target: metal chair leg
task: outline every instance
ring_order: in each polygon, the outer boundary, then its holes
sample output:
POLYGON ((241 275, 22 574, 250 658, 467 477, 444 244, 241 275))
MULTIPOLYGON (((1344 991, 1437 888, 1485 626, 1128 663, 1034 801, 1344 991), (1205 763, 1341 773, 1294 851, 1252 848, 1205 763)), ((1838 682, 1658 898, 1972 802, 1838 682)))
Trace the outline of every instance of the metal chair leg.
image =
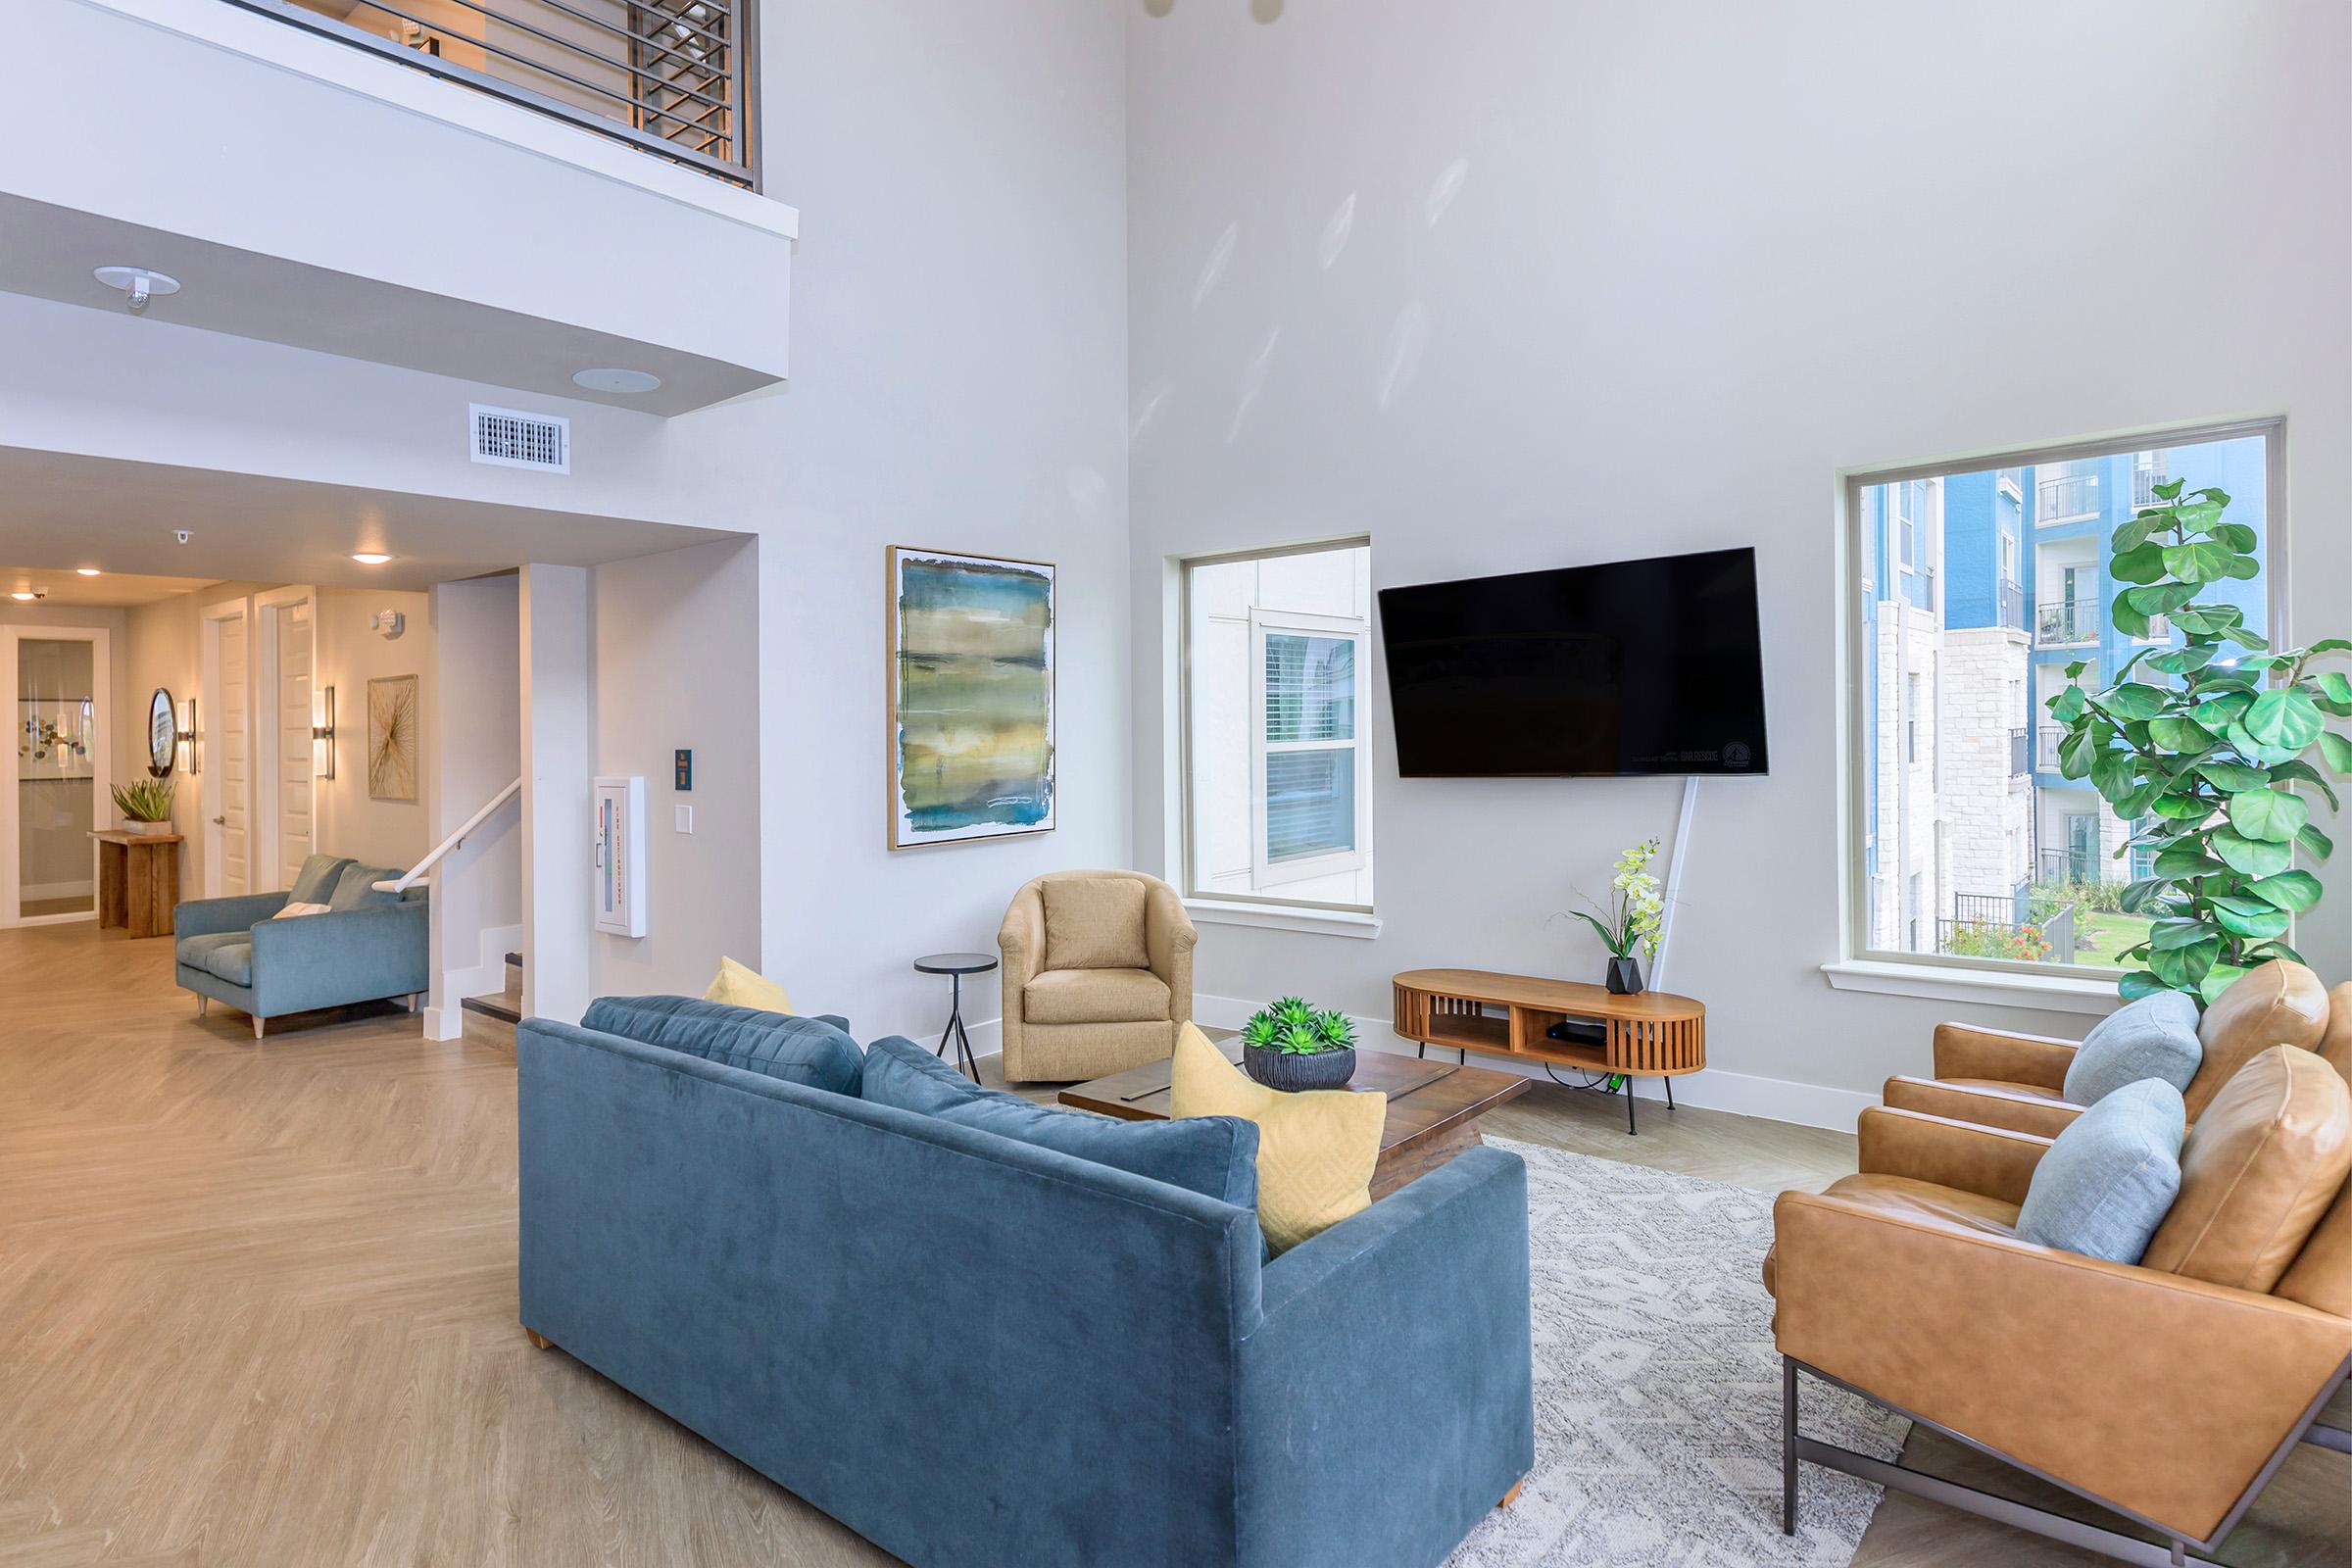
POLYGON ((1783 1356, 1782 1433, 1783 1511, 1783 1534, 1793 1536, 1795 1532, 1797 1486, 1796 1429, 1797 1425, 1797 1376, 1795 1364, 1791 1358, 1783 1356))

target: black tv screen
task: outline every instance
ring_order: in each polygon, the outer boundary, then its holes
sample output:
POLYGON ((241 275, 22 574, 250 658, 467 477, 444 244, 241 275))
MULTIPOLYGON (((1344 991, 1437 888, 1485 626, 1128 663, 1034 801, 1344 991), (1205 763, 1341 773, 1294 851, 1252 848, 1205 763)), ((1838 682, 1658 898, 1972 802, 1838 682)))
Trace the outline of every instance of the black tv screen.
POLYGON ((1763 774, 1768 760, 1754 551, 1743 548, 1380 590, 1378 598, 1399 769, 1404 777, 1763 774))

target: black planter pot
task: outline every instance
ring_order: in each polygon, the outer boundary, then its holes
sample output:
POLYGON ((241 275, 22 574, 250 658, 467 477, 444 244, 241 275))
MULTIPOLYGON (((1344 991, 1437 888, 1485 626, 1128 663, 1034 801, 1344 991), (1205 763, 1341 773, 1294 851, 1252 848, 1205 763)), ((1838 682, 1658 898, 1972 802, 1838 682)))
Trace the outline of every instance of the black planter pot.
POLYGON ((1288 1092, 1341 1089, 1350 1081, 1357 1057, 1353 1048, 1303 1054, 1284 1053, 1271 1048, 1245 1047, 1245 1069, 1250 1078, 1268 1088, 1288 1092))
POLYGON ((1608 963, 1605 980, 1605 988, 1610 994, 1623 995, 1639 994, 1643 991, 1644 985, 1639 958, 1631 956, 1620 957, 1612 956, 1608 963))

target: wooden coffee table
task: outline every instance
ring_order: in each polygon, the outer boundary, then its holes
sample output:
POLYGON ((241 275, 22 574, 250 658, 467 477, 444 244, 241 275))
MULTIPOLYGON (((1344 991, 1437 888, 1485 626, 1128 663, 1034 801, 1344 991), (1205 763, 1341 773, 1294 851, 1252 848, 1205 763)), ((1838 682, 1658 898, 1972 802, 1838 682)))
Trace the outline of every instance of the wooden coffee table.
MULTIPOLYGON (((1375 1200, 1483 1143, 1475 1122, 1488 1111, 1528 1092, 1532 1083, 1519 1075, 1359 1049, 1350 1091, 1386 1093, 1388 1100, 1379 1154, 1369 1192, 1375 1200)), ((1061 1104, 1130 1120, 1168 1120, 1172 1062, 1164 1059, 1065 1089, 1057 1096, 1061 1104)), ((1238 1065, 1242 1047, 1229 1040, 1218 1046, 1238 1065)))

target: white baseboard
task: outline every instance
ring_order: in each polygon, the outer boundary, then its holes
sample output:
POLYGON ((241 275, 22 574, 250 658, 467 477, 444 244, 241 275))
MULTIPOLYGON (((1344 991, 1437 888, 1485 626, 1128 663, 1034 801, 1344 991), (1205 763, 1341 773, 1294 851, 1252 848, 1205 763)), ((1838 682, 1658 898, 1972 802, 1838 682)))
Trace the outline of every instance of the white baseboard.
POLYGON ((421 1009, 422 1038, 431 1041, 445 1041, 463 1037, 463 1010, 460 1006, 442 1007, 428 1005, 421 1009))
MULTIPOLYGON (((446 970, 442 978, 441 994, 449 1003, 451 1011, 465 998, 502 993, 507 989, 506 955, 520 949, 524 931, 519 924, 485 929, 480 935, 477 964, 466 968, 446 970)), ((431 1038, 456 1038, 454 1034, 431 1038)))
MULTIPOLYGON (((1878 1097, 1855 1091, 1708 1068, 1675 1080, 1676 1103, 1841 1132, 1853 1132, 1863 1108, 1879 1103, 1878 1097)), ((1238 1028, 1263 1004, 1236 998, 1195 995, 1195 1019, 1209 1028, 1238 1028)), ((1415 1054, 1419 1048, 1396 1034, 1390 1018, 1351 1014, 1362 1047, 1399 1054, 1415 1054)), ((1548 1078, 1542 1064, 1499 1055, 1473 1054, 1470 1059, 1478 1066, 1519 1074, 1543 1083, 1548 1078)), ((1636 1078, 1637 1095, 1663 1102, 1665 1096, 1663 1079, 1636 1078)))
POLYGON ((46 883, 29 883, 23 885, 20 891, 21 901, 28 903, 60 899, 95 896, 95 882, 85 879, 76 881, 65 881, 46 883))

